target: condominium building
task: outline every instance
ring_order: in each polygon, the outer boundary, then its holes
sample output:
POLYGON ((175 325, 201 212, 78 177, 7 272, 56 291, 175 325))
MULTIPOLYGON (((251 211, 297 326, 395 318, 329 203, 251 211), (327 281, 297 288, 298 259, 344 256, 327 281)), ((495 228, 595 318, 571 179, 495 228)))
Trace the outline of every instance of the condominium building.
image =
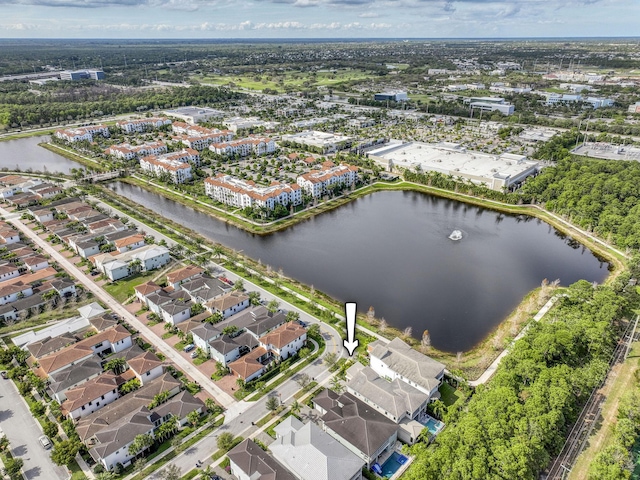
POLYGON ((173 137, 175 141, 179 141, 188 147, 198 150, 202 150, 210 146, 211 144, 229 141, 233 139, 234 133, 229 130, 222 130, 214 128, 207 128, 195 125, 195 126, 180 122, 175 122, 172 126, 173 132, 179 135, 173 137))
POLYGON ((240 208, 251 207, 262 207, 272 210, 276 204, 289 205, 299 205, 302 201, 302 192, 299 184, 281 184, 275 183, 267 187, 263 187, 257 186, 253 181, 247 181, 223 174, 214 177, 210 177, 205 180, 205 191, 208 196, 222 203, 240 208))
POLYGON ((171 120, 165 117, 154 117, 152 118, 147 118, 136 120, 125 121, 117 122, 116 125, 118 127, 122 130, 127 133, 142 132, 154 129, 159 128, 166 125, 170 125, 172 122, 171 120))
POLYGON ((354 184, 357 179, 358 167, 343 164, 325 169, 321 170, 313 170, 306 174, 301 175, 297 179, 298 184, 304 192, 316 198, 321 196, 327 192, 330 187, 336 184, 343 184, 347 186, 354 184))
POLYGON ((154 142, 136 146, 126 143, 124 143, 112 146, 105 150, 106 155, 112 155, 117 158, 127 160, 150 155, 159 155, 167 153, 167 146, 161 142, 154 142))
POLYGON ((60 139, 70 142, 76 142, 85 140, 91 142, 94 136, 100 134, 106 137, 110 136, 108 127, 105 125, 92 125, 83 127, 60 130, 55 132, 55 136, 60 139))
POLYGON ((276 148, 275 142, 271 139, 267 137, 252 137, 220 143, 214 143, 209 146, 209 149, 215 153, 222 155, 233 155, 246 156, 252 154, 261 155, 274 152, 276 148))
POLYGON ((191 165, 199 166, 200 160, 198 152, 192 149, 183 149, 182 151, 165 154, 160 156, 150 155, 140 159, 140 166, 146 172, 158 176, 167 173, 171 176, 173 183, 184 183, 192 178, 191 165))

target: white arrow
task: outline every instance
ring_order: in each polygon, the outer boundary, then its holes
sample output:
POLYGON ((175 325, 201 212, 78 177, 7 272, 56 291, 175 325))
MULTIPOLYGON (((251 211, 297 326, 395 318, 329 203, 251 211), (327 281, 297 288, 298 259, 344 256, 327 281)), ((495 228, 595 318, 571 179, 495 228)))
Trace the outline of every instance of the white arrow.
POLYGON ((347 338, 343 342, 344 347, 346 348, 349 353, 349 356, 352 356, 355 349, 359 344, 358 340, 354 338, 355 336, 356 312, 356 302, 349 302, 345 304, 346 317, 347 331, 347 338))

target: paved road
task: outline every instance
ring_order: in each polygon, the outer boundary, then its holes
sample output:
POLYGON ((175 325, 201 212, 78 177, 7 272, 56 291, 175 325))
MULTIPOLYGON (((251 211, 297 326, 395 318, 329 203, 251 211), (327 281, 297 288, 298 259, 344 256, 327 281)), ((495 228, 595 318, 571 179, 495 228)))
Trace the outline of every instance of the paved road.
POLYGON ((25 402, 19 394, 13 381, 0 379, 0 426, 10 441, 13 456, 20 458, 24 461, 23 471, 27 479, 54 480, 64 480, 70 477, 66 470, 52 463, 49 454, 39 444, 38 439, 43 433, 38 423, 32 416, 25 402))

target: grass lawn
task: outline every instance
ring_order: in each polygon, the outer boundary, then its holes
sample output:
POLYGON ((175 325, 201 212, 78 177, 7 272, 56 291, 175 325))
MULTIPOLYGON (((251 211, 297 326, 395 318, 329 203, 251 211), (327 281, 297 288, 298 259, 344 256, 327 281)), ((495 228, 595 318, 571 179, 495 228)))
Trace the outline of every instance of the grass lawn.
POLYGON ((121 303, 134 294, 134 287, 135 287, 152 279, 158 272, 155 270, 147 272, 141 272, 137 274, 115 282, 107 284, 105 284, 103 288, 117 300, 121 303))
POLYGON ((463 397, 462 393, 457 390, 447 383, 443 383, 440 387, 439 390, 441 397, 442 402, 447 406, 454 404, 457 400, 463 397))
POLYGON ((68 466, 72 473, 71 476, 71 480, 83 480, 87 479, 86 475, 83 472, 75 460, 73 460, 68 466))
POLYGON ((587 478, 589 467, 596 454, 608 446, 613 437, 613 429, 617 421, 618 408, 621 397, 628 391, 636 387, 635 373, 640 369, 640 342, 634 342, 628 358, 624 363, 614 366, 607 382, 600 392, 607 396, 602 408, 600 421, 596 424, 587 442, 585 449, 578 458, 568 478, 570 480, 581 480, 587 478))

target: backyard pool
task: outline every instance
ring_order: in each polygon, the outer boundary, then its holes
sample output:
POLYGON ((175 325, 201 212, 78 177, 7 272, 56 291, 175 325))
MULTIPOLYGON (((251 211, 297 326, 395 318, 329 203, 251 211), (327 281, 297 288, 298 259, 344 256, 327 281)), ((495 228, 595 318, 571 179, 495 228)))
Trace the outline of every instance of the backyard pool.
POLYGON ((444 423, 435 419, 435 418, 426 415, 425 419, 420 422, 421 423, 426 427, 432 435, 436 434, 444 427, 444 423))
POLYGON ((405 464, 408 459, 404 455, 394 452, 385 462, 381 467, 383 476, 390 478, 405 464))

